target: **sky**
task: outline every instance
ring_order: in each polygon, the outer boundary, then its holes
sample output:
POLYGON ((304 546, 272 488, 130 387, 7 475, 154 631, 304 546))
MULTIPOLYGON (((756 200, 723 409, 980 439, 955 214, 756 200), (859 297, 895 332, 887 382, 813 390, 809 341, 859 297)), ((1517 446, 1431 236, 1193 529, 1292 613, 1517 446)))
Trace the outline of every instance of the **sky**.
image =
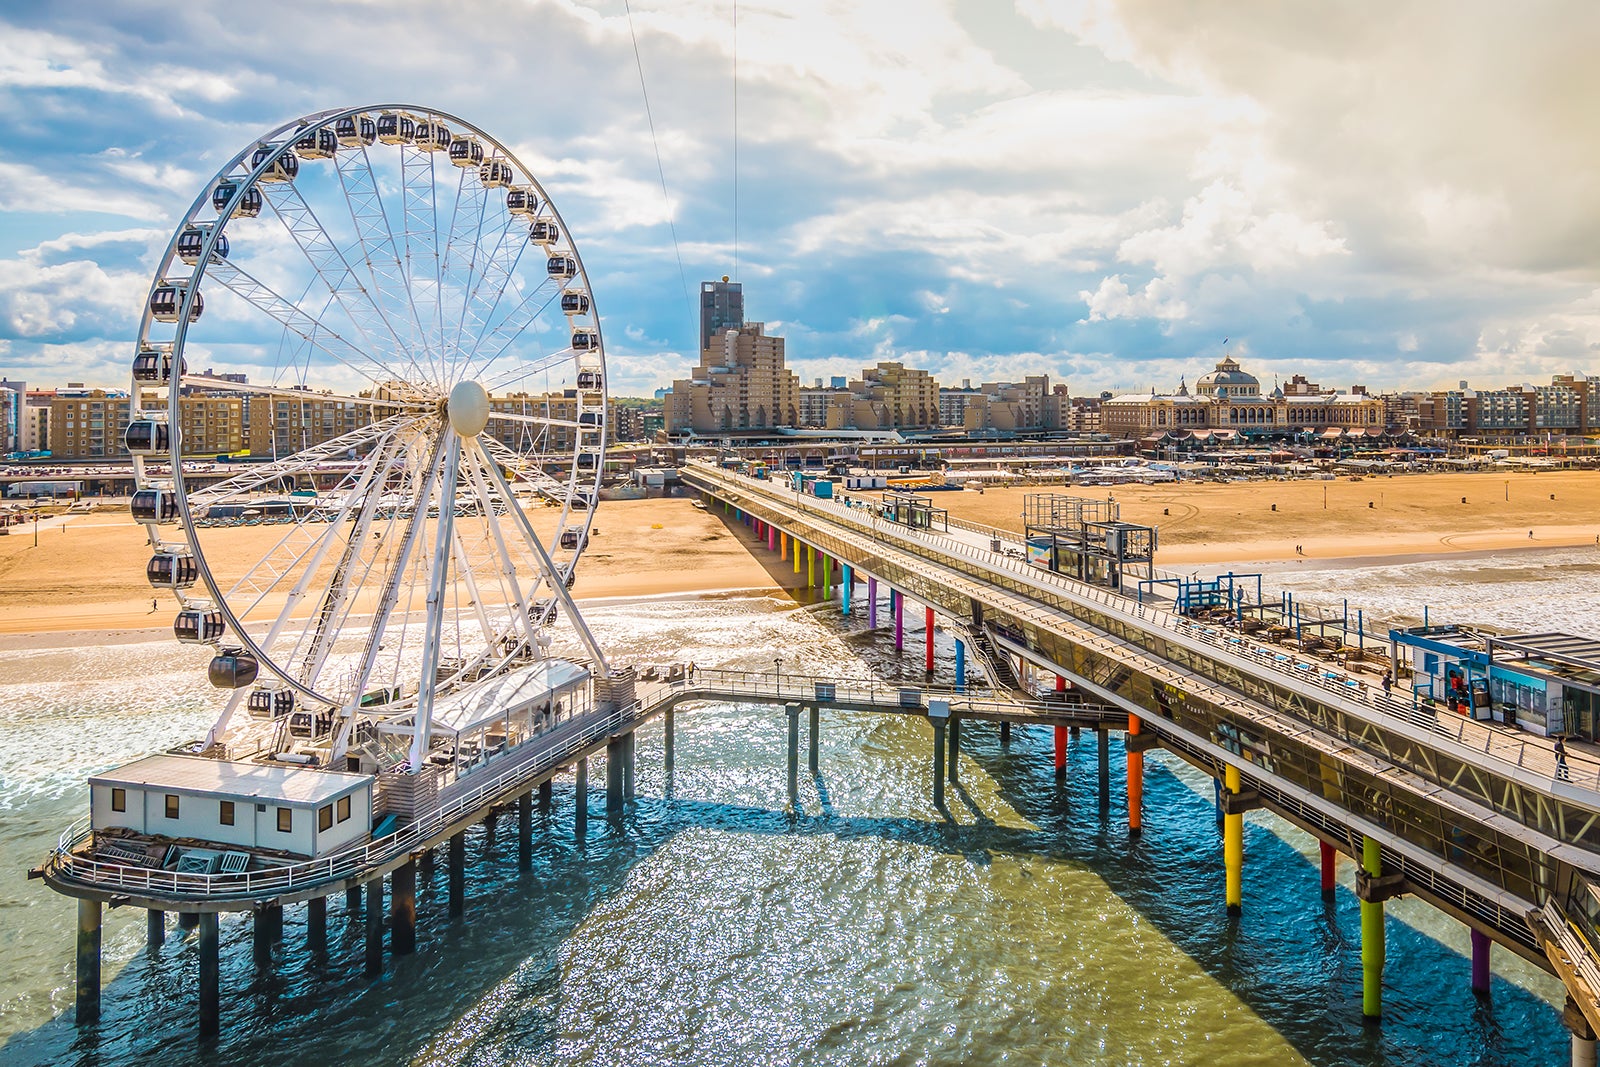
POLYGON ((698 283, 728 274, 744 285, 747 315, 786 337, 790 366, 808 383, 892 359, 931 370, 945 385, 1049 374, 1078 394, 1175 389, 1230 353, 1265 381, 1298 373, 1329 387, 1491 387, 1600 370, 1600 69, 1600 4, 1455 2, 1357 5, 1263 2, 1174 5, 1154 0, 676 0, 557 0, 280 0, 252 7, 119 1, 103 4, 4 4, 0 17, 0 375, 33 383, 125 385, 142 303, 172 230, 219 165, 271 127, 320 109, 404 100, 460 115, 509 145, 549 190, 582 253, 603 319, 611 393, 639 396, 686 375, 696 359, 698 283))

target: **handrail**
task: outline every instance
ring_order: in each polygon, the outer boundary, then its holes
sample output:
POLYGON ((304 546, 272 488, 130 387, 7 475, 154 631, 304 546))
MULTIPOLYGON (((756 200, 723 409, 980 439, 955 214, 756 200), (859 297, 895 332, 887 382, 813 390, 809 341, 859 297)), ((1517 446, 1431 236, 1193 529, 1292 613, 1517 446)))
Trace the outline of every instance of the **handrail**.
POLYGON ((858 532, 931 558, 925 549, 939 550, 947 557, 963 557, 1024 580, 1041 591, 1065 593, 1066 599, 1086 607, 1090 602, 1163 629, 1199 639, 1233 657, 1314 686, 1351 703, 1448 737, 1495 762, 1540 774, 1567 785, 1600 790, 1600 762, 1569 754, 1565 775, 1550 751, 1524 737, 1496 730, 1464 718, 1453 735, 1430 716, 1373 693, 1370 684, 1341 672, 1302 671, 1294 668, 1297 656, 1304 660, 1304 651, 1283 660, 1265 660, 1199 634, 1197 621, 1142 604, 1115 591, 1076 581, 1056 573, 1020 563, 1015 557, 998 554, 948 536, 874 519, 870 526, 860 521, 853 509, 836 500, 775 493, 758 480, 695 462, 693 472, 737 491, 743 488, 734 479, 750 482, 750 488, 782 505, 854 528, 858 532), (1496 750, 1510 747, 1516 758, 1496 750))

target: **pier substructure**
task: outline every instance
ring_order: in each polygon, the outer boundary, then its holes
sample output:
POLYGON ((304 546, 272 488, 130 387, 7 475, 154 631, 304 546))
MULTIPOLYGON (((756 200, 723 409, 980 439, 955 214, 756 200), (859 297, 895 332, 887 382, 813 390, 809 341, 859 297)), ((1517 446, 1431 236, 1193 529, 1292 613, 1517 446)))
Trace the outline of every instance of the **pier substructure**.
POLYGON ((360 913, 363 893, 360 885, 347 888, 345 895, 346 903, 345 911, 348 916, 354 916, 360 913))
POLYGON ((578 760, 575 773, 575 796, 574 833, 576 838, 581 839, 586 836, 589 808, 588 761, 587 756, 578 760))
POLYGON ((448 912, 451 917, 460 917, 464 914, 465 902, 465 832, 460 830, 450 838, 448 850, 448 912))
POLYGON ((391 873, 391 950, 397 956, 408 955, 416 950, 416 868, 414 860, 402 864, 391 873))
POLYGON ((636 731, 630 731, 623 736, 623 751, 622 772, 623 794, 624 801, 631 801, 635 794, 635 773, 636 731))
POLYGON ((787 783, 789 803, 793 806, 798 806, 798 758, 800 705, 792 703, 786 706, 788 726, 787 771, 787 783))
POLYGON ((935 669, 934 650, 935 614, 933 607, 925 607, 925 671, 931 675, 935 669))
POLYGON ((890 607, 894 622, 894 646, 897 653, 904 652, 904 625, 903 612, 904 604, 902 595, 897 590, 891 589, 890 596, 891 603, 890 607))
MULTIPOLYGON (((1326 899, 1332 899, 1335 894, 1335 872, 1336 852, 1333 846, 1326 842, 1319 842, 1320 850, 1320 885, 1322 896, 1326 899)), ((1220 813, 1220 798, 1218 808, 1220 813)))
POLYGON ((792 541, 792 550, 793 574, 800 575, 802 568, 802 557, 804 553, 804 544, 797 538, 792 541))
POLYGON ((847 564, 842 564, 841 569, 841 579, 840 583, 841 595, 841 614, 846 616, 850 615, 854 580, 853 569, 847 564))
POLYGON ((518 832, 518 868, 524 872, 531 870, 532 854, 532 830, 533 814, 532 791, 521 793, 517 800, 518 832))
POLYGON ((943 811, 945 807, 945 766, 946 724, 949 717, 947 708, 937 713, 930 707, 929 720, 933 730, 933 801, 936 809, 943 811))
POLYGON ((675 711, 669 707, 663 714, 663 764, 667 787, 670 788, 674 767, 675 727, 675 711))
MULTIPOLYGON (((1382 1016, 1382 977, 1385 961, 1385 948, 1384 911, 1381 899, 1371 900, 1362 895, 1360 908, 1362 941, 1361 950, 1363 977, 1362 1013, 1364 1023, 1376 1023, 1382 1016)), ((1361 869, 1371 880, 1383 876, 1379 842, 1372 838, 1363 836, 1361 869)))
POLYGON ((816 775, 819 771, 820 707, 813 704, 809 709, 809 722, 808 767, 811 774, 816 775))
POLYGON ((1239 917, 1242 912, 1243 810, 1231 810, 1230 801, 1241 794, 1241 781, 1238 769, 1229 764, 1224 771, 1224 843, 1225 899, 1227 914, 1231 917, 1239 917))
POLYGON ((869 629, 875 629, 877 625, 877 578, 869 576, 867 582, 868 624, 869 629))
POLYGON ((165 943, 165 912, 157 909, 147 909, 147 944, 155 949, 165 943))
POLYGON ((1011 735, 1011 723, 1008 721, 1002 721, 999 725, 999 739, 1002 746, 1009 746, 1011 735))
POLYGON ((100 1017, 101 995, 102 905, 100 901, 80 898, 78 902, 78 923, 76 949, 76 1022, 81 1025, 98 1022, 100 1017))
POLYGON ((1053 761, 1055 776, 1058 780, 1065 778, 1067 762, 1067 747, 1068 731, 1066 726, 1054 726, 1053 731, 1054 753, 1053 761))
POLYGON ((1141 722, 1139 716, 1130 713, 1128 720, 1128 727, 1125 736, 1126 776, 1126 795, 1129 837, 1139 836, 1142 832, 1143 750, 1140 739, 1141 722))
POLYGON ((1571 1067, 1596 1067, 1596 1033, 1578 1004, 1570 995, 1566 999, 1562 1014, 1562 1022, 1571 1032, 1571 1067))
POLYGON ((327 908, 327 898, 323 896, 310 898, 307 902, 306 931, 306 941, 308 950, 314 954, 323 954, 326 950, 327 908))
POLYGON ((553 781, 547 779, 538 786, 538 802, 540 814, 546 816, 552 812, 553 804, 553 781))
POLYGON ((1490 993, 1491 981, 1490 956, 1492 941, 1487 935, 1473 928, 1470 932, 1472 954, 1471 975, 1471 989, 1475 994, 1486 996, 1490 993))
POLYGON ((607 741, 606 750, 606 811, 608 817, 616 817, 621 815, 623 807, 623 752, 624 744, 621 737, 615 737, 607 741))
POLYGON ((383 881, 380 876, 365 883, 366 908, 365 915, 365 973, 368 978, 381 976, 383 969, 383 923, 384 915, 383 892, 383 881))
POLYGON ((202 1038, 218 1035, 220 1025, 220 979, 219 918, 216 912, 198 913, 198 997, 199 1031, 202 1038))
POLYGON ((184 930, 193 930, 198 927, 200 919, 200 913, 194 912, 179 912, 177 923, 179 929, 184 930))
POLYGON ((964 641, 958 638, 955 642, 955 688, 957 692, 965 692, 966 688, 965 680, 966 676, 966 649, 964 641))
POLYGON ((822 560, 822 590, 825 598, 830 596, 833 583, 833 571, 832 567, 833 561, 830 555, 824 554, 822 560))
POLYGON ((1103 724, 1095 727, 1097 738, 1097 757, 1098 805, 1101 812, 1107 812, 1110 808, 1109 734, 1109 730, 1103 724))
POLYGON ((271 947, 275 939, 273 935, 273 911, 281 917, 281 909, 270 905, 255 907, 252 914, 252 948, 254 964, 259 968, 264 969, 271 965, 271 947))
POLYGON ((960 730, 961 720, 958 715, 952 714, 949 719, 948 731, 949 743, 949 757, 947 769, 947 776, 950 783, 955 784, 959 782, 958 773, 960 750, 960 730))

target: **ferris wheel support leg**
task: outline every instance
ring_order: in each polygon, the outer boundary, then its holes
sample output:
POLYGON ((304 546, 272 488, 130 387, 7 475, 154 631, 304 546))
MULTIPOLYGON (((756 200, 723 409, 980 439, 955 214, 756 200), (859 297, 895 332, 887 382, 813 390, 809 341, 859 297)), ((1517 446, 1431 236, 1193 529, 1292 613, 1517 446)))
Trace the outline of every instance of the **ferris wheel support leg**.
MULTIPOLYGON (((432 577, 426 600, 426 620, 421 679, 430 680, 436 678, 439 664, 441 636, 446 603, 451 545, 454 534, 454 506, 462 443, 453 430, 446 430, 448 456, 444 465, 444 475, 439 497, 439 520, 436 528, 432 577)), ((419 690, 413 726, 414 734, 408 763, 414 773, 423 769, 431 739, 431 716, 433 708, 434 688, 433 684, 422 684, 419 690)), ((506 499, 513 499, 508 491, 506 499)))

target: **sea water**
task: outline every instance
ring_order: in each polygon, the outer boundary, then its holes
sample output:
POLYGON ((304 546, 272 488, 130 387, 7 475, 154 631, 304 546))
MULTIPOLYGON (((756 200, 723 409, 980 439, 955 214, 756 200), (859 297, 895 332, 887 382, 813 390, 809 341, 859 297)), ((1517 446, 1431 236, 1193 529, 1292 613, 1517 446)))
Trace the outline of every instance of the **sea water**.
MULTIPOLYGON (((1225 918, 1220 837, 1207 778, 1159 751, 1147 756, 1144 835, 1130 840, 1119 789, 1108 814, 1098 810, 1093 735, 1072 746, 1065 785, 1055 780, 1047 731, 1018 729, 1004 748, 992 726, 966 725, 960 780, 942 813, 931 805, 931 732, 921 720, 853 712, 822 715, 820 774, 803 776, 800 811, 786 810, 786 720, 779 708, 704 705, 679 712, 674 776, 663 772, 659 723, 640 733, 637 801, 619 825, 605 821, 597 792, 586 841, 573 838, 571 778, 558 781, 554 814, 536 817, 534 871, 518 872, 514 835, 470 831, 467 916, 448 918, 442 872, 419 888, 419 952, 387 960, 381 980, 362 978, 363 922, 332 897, 326 955, 304 949, 304 909, 291 907, 270 969, 252 964, 248 919, 222 919, 222 1036, 205 1042, 195 1032, 197 944, 173 928, 160 949, 147 949, 142 911, 106 912, 103 1022, 81 1031, 72 1023, 74 903, 23 877, 84 808, 88 773, 202 733, 216 710, 197 650, 163 641, 0 655, 0 1064, 824 1064, 1558 1064, 1567 1057, 1558 983, 1500 949, 1490 997, 1470 993, 1466 928, 1411 899, 1389 903, 1384 1025, 1362 1026, 1358 909, 1345 861, 1334 901, 1320 897, 1315 842, 1264 811, 1247 816, 1244 918, 1225 918)), ((920 634, 911 632, 902 658, 887 633, 864 634, 864 604, 843 620, 836 607, 755 596, 600 605, 585 613, 616 660, 731 667, 833 675, 921 678, 920 634)), ((1594 600, 1600 577, 1576 561, 1554 587, 1528 557, 1478 567, 1519 590, 1472 601, 1473 576, 1452 568, 1292 570, 1281 579, 1310 593, 1364 595, 1400 616, 1452 588, 1453 604, 1520 602, 1528 627, 1594 600)), ((1113 782, 1121 782, 1121 750, 1113 744, 1113 782)))

